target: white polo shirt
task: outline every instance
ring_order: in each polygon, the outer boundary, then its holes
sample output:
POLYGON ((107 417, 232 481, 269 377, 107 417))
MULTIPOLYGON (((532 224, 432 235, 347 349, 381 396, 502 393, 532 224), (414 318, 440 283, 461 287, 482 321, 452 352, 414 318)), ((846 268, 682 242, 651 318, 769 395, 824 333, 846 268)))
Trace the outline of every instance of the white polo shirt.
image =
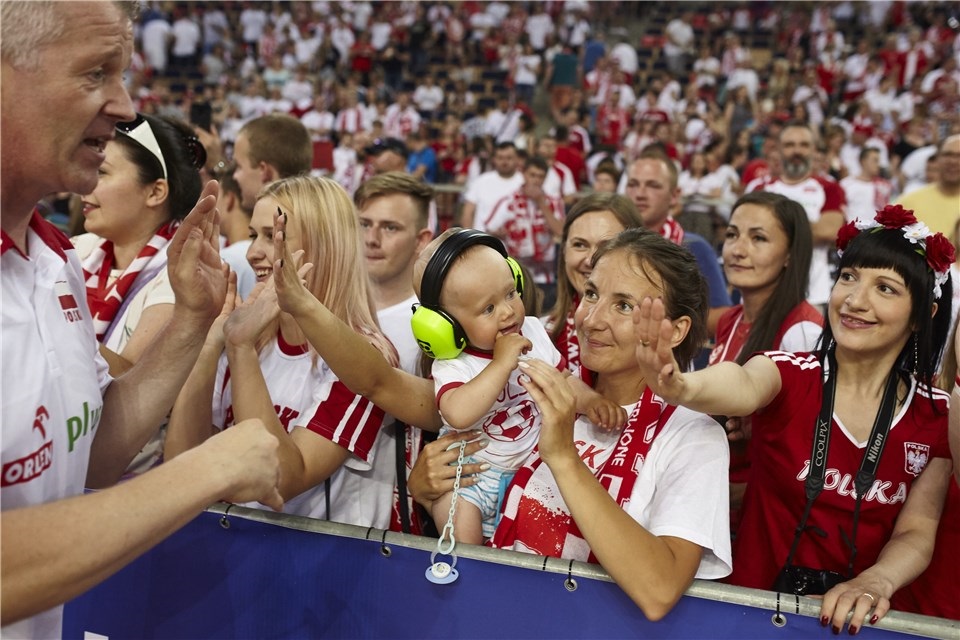
MULTIPOLYGON (((27 235, 28 256, 23 255, 4 232, 0 246, 0 279, 2 283, 2 330, 0 336, 2 351, 2 418, 0 422, 2 469, 0 473, 0 508, 6 510, 36 505, 80 494, 84 488, 91 446, 103 406, 102 394, 111 380, 106 362, 100 357, 86 298, 80 262, 68 238, 35 212, 27 235)), ((3 637, 60 637, 63 607, 58 607, 1 629, 3 637)))

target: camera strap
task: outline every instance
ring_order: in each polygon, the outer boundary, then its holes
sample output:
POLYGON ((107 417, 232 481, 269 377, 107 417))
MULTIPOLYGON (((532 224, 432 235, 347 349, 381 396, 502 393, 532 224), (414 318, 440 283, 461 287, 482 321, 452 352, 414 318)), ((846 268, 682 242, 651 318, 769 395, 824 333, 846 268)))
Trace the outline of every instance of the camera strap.
MULTIPOLYGON (((805 482, 806 503, 784 566, 791 565, 802 535, 807 529, 807 523, 813 504, 822 491, 825 479, 838 371, 834 350, 829 350, 827 354, 828 367, 824 374, 823 400, 814 433, 809 472, 805 482)), ((853 567, 857 552, 855 543, 862 500, 873 484, 895 411, 898 376, 895 367, 889 374, 878 412, 865 448, 860 467, 854 479, 854 486, 856 495, 851 536, 848 540, 841 529, 845 542, 851 551, 847 575, 848 579, 853 577, 853 567)), ((828 534, 817 527, 813 527, 814 533, 823 537, 828 534)))

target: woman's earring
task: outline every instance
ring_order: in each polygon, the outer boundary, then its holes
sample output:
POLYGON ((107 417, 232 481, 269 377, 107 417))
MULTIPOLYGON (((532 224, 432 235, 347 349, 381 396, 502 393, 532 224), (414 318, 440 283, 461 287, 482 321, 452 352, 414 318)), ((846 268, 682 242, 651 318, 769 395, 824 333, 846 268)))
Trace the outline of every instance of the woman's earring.
POLYGON ((918 372, 918 333, 914 332, 913 337, 913 363, 912 372, 915 378, 918 372))

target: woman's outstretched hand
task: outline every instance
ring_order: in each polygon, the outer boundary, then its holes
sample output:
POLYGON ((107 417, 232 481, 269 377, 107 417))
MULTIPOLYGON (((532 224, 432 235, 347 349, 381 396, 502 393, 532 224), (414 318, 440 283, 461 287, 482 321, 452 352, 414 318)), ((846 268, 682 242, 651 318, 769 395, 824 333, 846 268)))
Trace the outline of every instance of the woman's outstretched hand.
POLYGON ((665 307, 662 300, 648 297, 633 311, 633 318, 636 341, 636 360, 647 385, 657 394, 672 404, 679 404, 686 386, 683 373, 672 352, 674 329, 673 324, 665 316, 665 307))
POLYGON ((306 286, 305 276, 312 270, 314 265, 310 263, 302 264, 304 253, 302 249, 292 254, 286 243, 286 232, 287 214, 282 212, 278 207, 278 211, 274 216, 274 250, 273 281, 279 306, 281 310, 296 317, 300 313, 316 303, 316 299, 306 286))

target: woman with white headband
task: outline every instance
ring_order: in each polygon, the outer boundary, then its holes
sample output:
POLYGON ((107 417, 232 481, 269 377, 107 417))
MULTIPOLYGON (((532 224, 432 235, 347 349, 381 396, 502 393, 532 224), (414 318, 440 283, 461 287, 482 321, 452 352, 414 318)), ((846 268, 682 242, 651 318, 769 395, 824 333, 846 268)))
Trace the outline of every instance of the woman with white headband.
POLYGON ((855 635, 866 621, 873 624, 887 613, 893 593, 919 575, 929 562, 951 470, 947 440, 948 395, 931 386, 950 325, 952 244, 940 233, 934 234, 903 207, 889 205, 869 221, 858 220, 840 229, 837 244, 840 253, 839 276, 831 292, 825 328, 818 351, 812 353, 760 352, 741 365, 727 361, 690 374, 679 368, 664 340, 667 333, 661 301, 646 300, 636 316, 637 354, 649 385, 668 402, 711 414, 752 417, 751 467, 734 552, 734 569, 728 581, 738 585, 804 595, 824 595, 820 623, 838 633, 849 620, 849 632, 855 635))
MULTIPOLYGON (((84 226, 87 232, 72 239, 82 263, 87 290, 87 299, 102 353, 110 366, 110 372, 115 378, 136 362, 173 313, 174 294, 167 275, 167 248, 179 224, 199 198, 202 186, 199 171, 206 159, 204 148, 188 126, 179 122, 147 115, 139 115, 134 121, 118 124, 115 138, 107 142, 104 151, 106 158, 100 168, 97 188, 83 199, 84 226)), ((130 466, 130 471, 142 472, 157 462, 162 444, 161 428, 158 434, 149 442, 130 466)))

